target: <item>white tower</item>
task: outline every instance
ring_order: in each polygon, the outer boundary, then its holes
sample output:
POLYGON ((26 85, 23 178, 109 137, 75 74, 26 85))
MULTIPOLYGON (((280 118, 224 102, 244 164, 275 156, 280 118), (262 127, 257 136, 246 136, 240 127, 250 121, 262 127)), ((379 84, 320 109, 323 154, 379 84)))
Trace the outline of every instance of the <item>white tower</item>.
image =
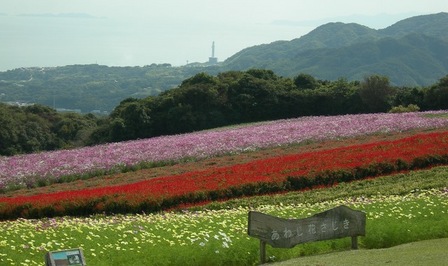
POLYGON ((215 64, 219 63, 218 62, 218 58, 215 57, 215 43, 213 40, 212 45, 212 55, 213 56, 209 57, 209 61, 208 63, 212 65, 215 64))

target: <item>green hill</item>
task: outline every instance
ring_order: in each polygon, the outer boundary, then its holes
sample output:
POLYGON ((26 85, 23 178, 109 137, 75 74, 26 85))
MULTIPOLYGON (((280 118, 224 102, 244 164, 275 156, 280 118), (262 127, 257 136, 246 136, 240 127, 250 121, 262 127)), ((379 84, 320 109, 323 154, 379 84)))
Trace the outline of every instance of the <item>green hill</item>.
POLYGON ((439 38, 443 40, 448 41, 447 27, 448 27, 448 13, 442 12, 435 14, 429 15, 425 15, 413 17, 402 20, 384 29, 378 31, 381 35, 401 37, 410 33, 419 33, 439 38))
POLYGON ((292 57, 288 60, 284 60, 277 71, 286 75, 292 75, 298 72, 308 73, 321 79, 325 79, 334 80, 344 76, 350 80, 361 80, 365 77, 375 73, 387 76, 390 78, 392 84, 413 86, 422 85, 429 85, 435 79, 446 74, 448 70, 448 61, 439 59, 448 57, 448 43, 439 39, 415 33, 404 36, 398 39, 387 37, 373 41, 356 43, 349 46, 332 49, 319 49, 301 52, 292 57))
POLYGON ((448 13, 440 13, 438 14, 413 17, 400 21, 385 29, 375 30, 358 24, 330 23, 321 26, 300 38, 289 41, 282 41, 246 48, 226 60, 223 64, 226 69, 242 70, 255 67, 271 69, 280 75, 293 76, 302 73, 310 74, 320 79, 334 80, 341 77, 351 80, 358 80, 367 75, 378 74, 390 77, 393 85, 420 86, 426 86, 448 73, 448 17, 448 13))
POLYGON ((84 113, 95 111, 110 112, 125 98, 144 98, 178 86, 182 81, 203 70, 203 67, 173 67, 168 64, 154 64, 142 67, 111 67, 93 64, 94 65, 74 65, 58 67, 45 67, 23 68, 0 72, 0 102, 37 103, 60 109, 68 109, 84 113))

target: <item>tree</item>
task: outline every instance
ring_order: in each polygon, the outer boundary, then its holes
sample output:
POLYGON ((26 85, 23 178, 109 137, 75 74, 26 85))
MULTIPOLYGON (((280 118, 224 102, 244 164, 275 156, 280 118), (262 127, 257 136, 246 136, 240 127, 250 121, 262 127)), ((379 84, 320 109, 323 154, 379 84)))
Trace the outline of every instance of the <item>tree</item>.
POLYGON ((250 69, 246 71, 246 73, 258 79, 269 80, 274 80, 274 81, 278 79, 274 72, 272 70, 258 69, 250 69))
POLYGON ((229 102, 232 106, 232 110, 236 119, 235 123, 267 120, 273 119, 273 114, 278 105, 278 94, 276 86, 276 78, 265 79, 270 73, 263 70, 259 71, 251 70, 250 73, 247 73, 240 78, 237 83, 231 85, 228 92, 229 102), (259 75, 264 73, 268 73, 268 75, 259 75))
POLYGON ((346 78, 340 78, 337 80, 329 83, 328 85, 330 89, 327 93, 331 95, 331 100, 332 112, 328 114, 332 114, 335 115, 340 114, 349 114, 362 113, 365 109, 359 94, 359 90, 360 84, 358 81, 353 81, 349 82, 346 78))
POLYGON ((19 131, 20 119, 17 119, 19 116, 22 117, 23 113, 20 108, 16 107, 10 107, 0 103, 0 155, 7 155, 7 156, 16 154, 19 151, 18 142, 20 132, 19 131))
POLYGON ((298 89, 314 89, 318 87, 319 85, 315 78, 312 75, 302 73, 300 74, 294 78, 294 83, 298 89))
POLYGON ((181 87, 183 86, 199 84, 207 84, 212 85, 216 84, 217 80, 216 78, 206 73, 202 72, 201 72, 190 78, 183 81, 181 85, 181 87))
POLYGON ((83 115, 76 113, 63 113, 58 115, 60 118, 54 123, 53 128, 53 132, 55 132, 57 136, 57 140, 59 143, 59 147, 65 148, 69 148, 83 146, 88 142, 88 138, 91 133, 97 126, 96 122, 97 120, 95 116, 91 114, 83 115))
POLYGON ((19 136, 19 140, 22 152, 29 153, 37 152, 43 150, 53 150, 55 147, 55 135, 50 129, 48 123, 42 119, 35 119, 27 119, 19 136))
POLYGON ((359 93, 363 103, 367 106, 370 112, 384 112, 388 111, 391 107, 391 102, 396 90, 391 87, 388 77, 377 75, 373 75, 365 78, 361 85, 359 93))
POLYGON ((447 109, 448 109, 448 75, 446 75, 446 76, 440 79, 438 83, 429 88, 426 92, 424 97, 424 101, 426 109, 434 110, 447 109))
POLYGON ((414 88, 404 87, 398 89, 393 102, 393 106, 402 106, 415 105, 421 107, 423 107, 424 95, 425 95, 423 90, 422 89, 414 88))

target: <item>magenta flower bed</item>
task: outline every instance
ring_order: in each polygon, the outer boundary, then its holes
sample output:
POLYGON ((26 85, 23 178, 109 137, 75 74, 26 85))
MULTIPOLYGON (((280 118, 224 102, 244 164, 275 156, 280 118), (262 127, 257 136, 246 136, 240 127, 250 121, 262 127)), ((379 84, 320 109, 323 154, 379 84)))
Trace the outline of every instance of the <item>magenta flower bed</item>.
POLYGON ((255 149, 301 142, 307 140, 318 140, 357 136, 379 132, 396 132, 422 128, 438 128, 448 126, 448 119, 436 118, 428 118, 423 115, 438 112, 425 112, 427 113, 379 114, 309 117, 268 122, 233 128, 226 128, 179 135, 159 137, 76 149, 0 158, 0 189, 8 184, 24 184, 27 178, 34 177, 57 179, 62 176, 85 174, 97 171, 136 165, 143 162, 176 161, 185 158, 204 158, 229 153, 237 153, 255 149))

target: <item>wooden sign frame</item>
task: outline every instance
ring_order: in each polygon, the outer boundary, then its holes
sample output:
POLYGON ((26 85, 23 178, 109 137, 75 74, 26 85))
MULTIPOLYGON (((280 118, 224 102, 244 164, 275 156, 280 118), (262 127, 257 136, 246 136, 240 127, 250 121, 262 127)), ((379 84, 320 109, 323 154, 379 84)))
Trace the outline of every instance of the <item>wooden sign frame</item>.
POLYGON ((248 234, 253 237, 260 239, 260 262, 265 263, 265 249, 266 243, 276 248, 291 248, 299 244, 309 242, 333 239, 348 237, 352 237, 352 249, 358 249, 357 236, 365 236, 366 215, 364 212, 353 210, 346 206, 342 205, 321 213, 316 214, 310 217, 302 219, 286 219, 273 216, 254 211, 249 211, 248 224, 248 234))

